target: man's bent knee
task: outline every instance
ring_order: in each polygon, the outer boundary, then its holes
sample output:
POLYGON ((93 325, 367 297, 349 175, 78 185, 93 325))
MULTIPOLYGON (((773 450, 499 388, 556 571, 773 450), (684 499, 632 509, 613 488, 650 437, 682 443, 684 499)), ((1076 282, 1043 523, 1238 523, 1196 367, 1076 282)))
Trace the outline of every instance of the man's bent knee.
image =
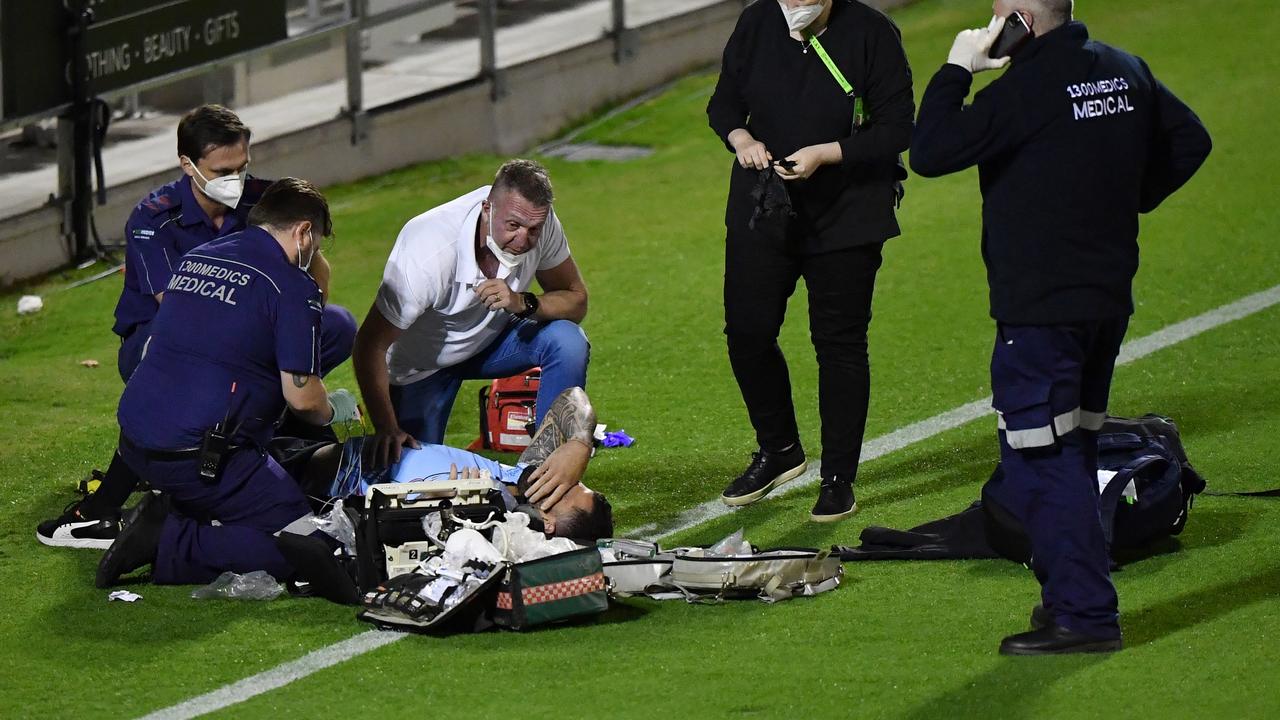
POLYGON ((546 352, 548 357, 568 362, 579 362, 585 365, 589 360, 590 344, 584 330, 577 324, 568 320, 554 320, 540 330, 540 341, 545 344, 546 352))

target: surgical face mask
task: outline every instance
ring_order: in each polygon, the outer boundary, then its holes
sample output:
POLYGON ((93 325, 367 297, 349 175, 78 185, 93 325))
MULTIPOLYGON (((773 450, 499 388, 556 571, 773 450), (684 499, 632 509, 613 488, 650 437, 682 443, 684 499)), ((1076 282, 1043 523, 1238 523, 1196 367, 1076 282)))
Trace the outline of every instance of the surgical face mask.
POLYGON ((824 9, 823 4, 819 3, 793 8, 789 8, 779 0, 789 28, 791 32, 799 32, 813 24, 822 13, 824 9))
POLYGON ((299 268, 305 272, 309 272, 309 268, 314 258, 316 252, 316 248, 311 231, 308 231, 309 242, 311 249, 310 253, 305 264, 302 261, 302 252, 300 242, 296 242, 298 257, 299 268))
POLYGON ((501 265, 509 270, 516 268, 523 260, 523 255, 519 255, 508 252, 502 249, 497 243, 492 233, 493 224, 492 221, 492 208, 490 208, 489 226, 489 230, 486 237, 486 245, 496 258, 501 265))
POLYGON ((204 185, 199 187, 202 193, 211 199, 233 209, 237 207, 242 195, 247 173, 247 166, 241 172, 208 180, 200 171, 196 163, 186 158, 204 185))

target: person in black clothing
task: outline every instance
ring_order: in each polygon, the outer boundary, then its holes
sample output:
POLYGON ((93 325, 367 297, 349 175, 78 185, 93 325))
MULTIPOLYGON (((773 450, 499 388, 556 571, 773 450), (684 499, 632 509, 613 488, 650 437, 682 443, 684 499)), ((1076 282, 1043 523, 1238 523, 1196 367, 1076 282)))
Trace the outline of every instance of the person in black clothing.
POLYGON ((997 0, 991 26, 959 33, 947 64, 934 75, 924 95, 910 154, 912 169, 929 178, 978 165, 983 199, 982 251, 988 274, 991 314, 997 324, 991 371, 1004 481, 991 489, 991 498, 1019 517, 1031 537, 1034 571, 1042 586, 1042 603, 1032 613, 1032 631, 1005 637, 999 651, 1014 654, 1112 651, 1121 648, 1117 595, 1110 578, 1107 546, 1100 520, 1096 473, 1097 431, 1104 421, 1114 364, 1133 309, 1131 285, 1138 266, 1138 215, 1152 210, 1193 176, 1210 152, 1210 137, 1195 114, 1154 77, 1143 60, 1089 38, 1085 25, 1072 20, 1072 0, 997 0), (987 55, 1007 15, 1021 12, 1035 37, 1014 55, 1010 69, 963 106, 975 72, 1008 64, 1009 58, 992 61, 987 55))
POLYGON ((857 509, 852 488, 860 456, 870 388, 867 340, 874 280, 882 261, 882 243, 900 233, 894 211, 906 173, 899 156, 909 145, 914 109, 911 76, 898 29, 887 16, 853 0, 763 0, 745 8, 724 51, 721 75, 707 109, 710 126, 735 155, 726 210, 725 326, 731 363, 760 446, 747 470, 724 490, 722 501, 731 506, 752 503, 805 470, 787 366, 777 341, 787 302, 801 276, 808 289, 811 334, 819 366, 819 409, 822 421, 822 485, 811 519, 834 522, 857 509))

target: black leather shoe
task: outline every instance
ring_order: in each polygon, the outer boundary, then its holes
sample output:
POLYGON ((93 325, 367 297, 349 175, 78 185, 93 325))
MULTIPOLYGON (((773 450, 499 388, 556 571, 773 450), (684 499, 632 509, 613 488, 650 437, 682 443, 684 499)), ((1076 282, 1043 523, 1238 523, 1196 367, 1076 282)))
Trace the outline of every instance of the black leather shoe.
POLYGON ((169 511, 168 497, 146 492, 136 507, 126 513, 121 531, 100 561, 95 578, 95 585, 99 588, 107 588, 116 584, 120 577, 154 562, 163 525, 169 511))
POLYGON ((1113 652, 1122 649, 1122 640, 1118 638, 1111 639, 1094 637, 1075 632, 1056 624, 1050 624, 1040 629, 1005 637, 1001 643, 999 651, 1001 655, 1033 655, 1113 652))
POLYGON ((722 494, 721 499, 727 506, 740 506, 752 503, 764 497, 775 488, 800 476, 807 468, 807 462, 801 445, 797 442, 790 450, 780 453, 774 453, 763 451, 753 453, 752 462, 745 472, 732 482, 722 494))
POLYGON ((815 522, 834 522, 853 515, 857 509, 856 501, 852 486, 852 481, 838 476, 834 476, 827 478, 823 478, 820 486, 818 499, 811 513, 811 520, 815 522))
POLYGON ((334 547, 320 538, 310 535, 305 536, 281 531, 275 542, 285 560, 295 568, 294 582, 307 582, 309 594, 317 595, 339 604, 354 605, 360 603, 361 595, 354 580, 334 554, 334 547))
POLYGON ((1033 609, 1030 618, 1030 626, 1032 630, 1038 630, 1056 623, 1053 614, 1041 604, 1037 604, 1033 609))

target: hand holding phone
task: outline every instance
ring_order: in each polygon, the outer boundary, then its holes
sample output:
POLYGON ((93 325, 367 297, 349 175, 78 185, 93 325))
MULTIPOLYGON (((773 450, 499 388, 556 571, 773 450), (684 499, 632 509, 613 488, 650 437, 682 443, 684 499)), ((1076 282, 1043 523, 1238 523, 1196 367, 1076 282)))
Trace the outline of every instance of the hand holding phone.
POLYGON ((981 28, 967 29, 958 33, 948 56, 948 64, 954 64, 974 74, 1007 66, 1012 60, 1007 56, 993 59, 993 50, 1002 31, 1006 24, 1006 20, 998 16, 993 16, 987 26, 981 28))
POLYGON ((1002 30, 987 55, 992 59, 1011 57, 1033 38, 1031 27, 1021 13, 1015 11, 1006 18, 1002 30))

